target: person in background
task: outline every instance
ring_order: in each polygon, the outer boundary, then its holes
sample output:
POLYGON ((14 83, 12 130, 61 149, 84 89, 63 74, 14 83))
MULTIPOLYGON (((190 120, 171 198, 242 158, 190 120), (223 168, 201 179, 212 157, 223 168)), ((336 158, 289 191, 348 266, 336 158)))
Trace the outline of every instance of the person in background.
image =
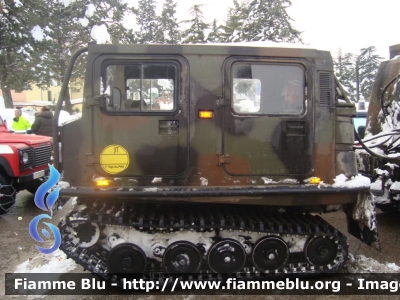
POLYGON ((45 106, 41 108, 41 112, 36 115, 35 120, 31 127, 32 133, 39 135, 52 136, 53 134, 53 115, 49 107, 45 106))
POLYGON ((12 130, 17 131, 24 131, 28 130, 31 126, 30 121, 25 118, 22 116, 22 112, 21 109, 16 109, 15 112, 15 118, 13 118, 13 122, 11 128, 12 130))

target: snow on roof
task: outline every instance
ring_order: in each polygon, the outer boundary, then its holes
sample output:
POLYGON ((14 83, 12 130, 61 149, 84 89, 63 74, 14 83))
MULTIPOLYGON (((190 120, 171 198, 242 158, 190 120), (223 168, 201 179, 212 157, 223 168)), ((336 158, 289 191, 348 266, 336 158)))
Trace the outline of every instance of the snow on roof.
MULTIPOLYGON (((225 45, 236 46, 257 47, 269 47, 288 48, 311 49, 318 49, 318 47, 316 47, 310 44, 304 45, 306 44, 294 43, 281 42, 265 41, 254 41, 250 42, 241 42, 219 43, 211 43, 213 45, 225 45)), ((210 45, 210 43, 207 44, 204 45, 210 45)), ((200 44, 195 44, 198 45, 202 45, 200 44)))

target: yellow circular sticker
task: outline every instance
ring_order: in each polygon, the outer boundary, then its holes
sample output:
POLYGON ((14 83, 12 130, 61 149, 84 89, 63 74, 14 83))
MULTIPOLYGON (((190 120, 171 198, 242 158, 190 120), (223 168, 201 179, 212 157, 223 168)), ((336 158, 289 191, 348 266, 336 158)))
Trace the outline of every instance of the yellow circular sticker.
POLYGON ((129 155, 126 149, 119 145, 114 144, 108 146, 104 148, 100 155, 100 163, 103 170, 110 174, 114 174, 119 173, 123 171, 128 168, 129 162, 129 155))

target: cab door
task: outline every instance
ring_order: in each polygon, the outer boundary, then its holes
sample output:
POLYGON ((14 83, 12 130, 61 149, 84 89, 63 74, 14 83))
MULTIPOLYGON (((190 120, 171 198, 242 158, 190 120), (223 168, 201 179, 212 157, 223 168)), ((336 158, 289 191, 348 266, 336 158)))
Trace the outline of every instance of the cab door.
POLYGON ((310 81, 312 76, 310 63, 303 60, 273 60, 252 58, 231 57, 224 63, 224 97, 226 102, 224 108, 223 145, 222 145, 224 160, 223 168, 229 175, 298 176, 304 176, 312 170, 313 162, 313 114, 312 103, 307 96, 311 88, 310 81))
POLYGON ((99 159, 99 164, 95 164, 96 173, 104 175, 135 177, 140 176, 156 177, 175 176, 184 173, 188 165, 188 106, 184 96, 184 87, 187 81, 188 70, 186 61, 180 57, 158 56, 138 56, 121 56, 99 57, 96 67, 101 75, 98 87, 102 100, 100 107, 92 107, 92 136, 94 157, 99 159))

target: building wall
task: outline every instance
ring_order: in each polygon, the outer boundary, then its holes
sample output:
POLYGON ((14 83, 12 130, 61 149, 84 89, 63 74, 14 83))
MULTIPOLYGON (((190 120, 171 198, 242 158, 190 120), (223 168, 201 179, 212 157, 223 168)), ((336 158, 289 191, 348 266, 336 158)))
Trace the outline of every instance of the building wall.
MULTIPOLYGON (((14 105, 14 108, 18 107, 27 108, 33 108, 39 110, 44 106, 48 106, 51 108, 55 106, 56 101, 58 101, 59 94, 61 90, 61 87, 52 87, 47 90, 42 90, 37 87, 32 87, 32 90, 28 90, 20 92, 11 91, 12 96, 14 105), (52 101, 48 101, 50 95, 52 101)), ((70 89, 71 101, 73 111, 81 112, 82 108, 83 88, 77 86, 70 89)), ((0 95, 2 98, 2 93, 0 88, 0 95)))
MULTIPOLYGON (((26 91, 19 92, 11 91, 11 96, 12 94, 13 101, 18 101, 16 102, 22 101, 26 101, 27 94, 26 91)), ((1 90, 0 93, 1 95, 1 90)))
MULTIPOLYGON (((32 90, 26 90, 21 92, 17 92, 13 90, 11 92, 12 97, 14 102, 25 102, 40 101, 44 101, 49 102, 49 105, 57 101, 61 90, 61 86, 54 87, 54 86, 47 89, 41 89, 36 86, 32 86, 32 90)), ((70 86, 70 90, 71 100, 83 98, 83 88, 78 84, 73 85, 75 86, 70 86)), ((0 96, 2 96, 1 88, 0 90, 0 96)))
POLYGON ((52 102, 57 100, 61 89, 61 87, 51 87, 47 89, 40 89, 36 87, 32 87, 34 89, 27 91, 27 96, 26 100, 27 102, 34 101, 45 101, 52 102))

